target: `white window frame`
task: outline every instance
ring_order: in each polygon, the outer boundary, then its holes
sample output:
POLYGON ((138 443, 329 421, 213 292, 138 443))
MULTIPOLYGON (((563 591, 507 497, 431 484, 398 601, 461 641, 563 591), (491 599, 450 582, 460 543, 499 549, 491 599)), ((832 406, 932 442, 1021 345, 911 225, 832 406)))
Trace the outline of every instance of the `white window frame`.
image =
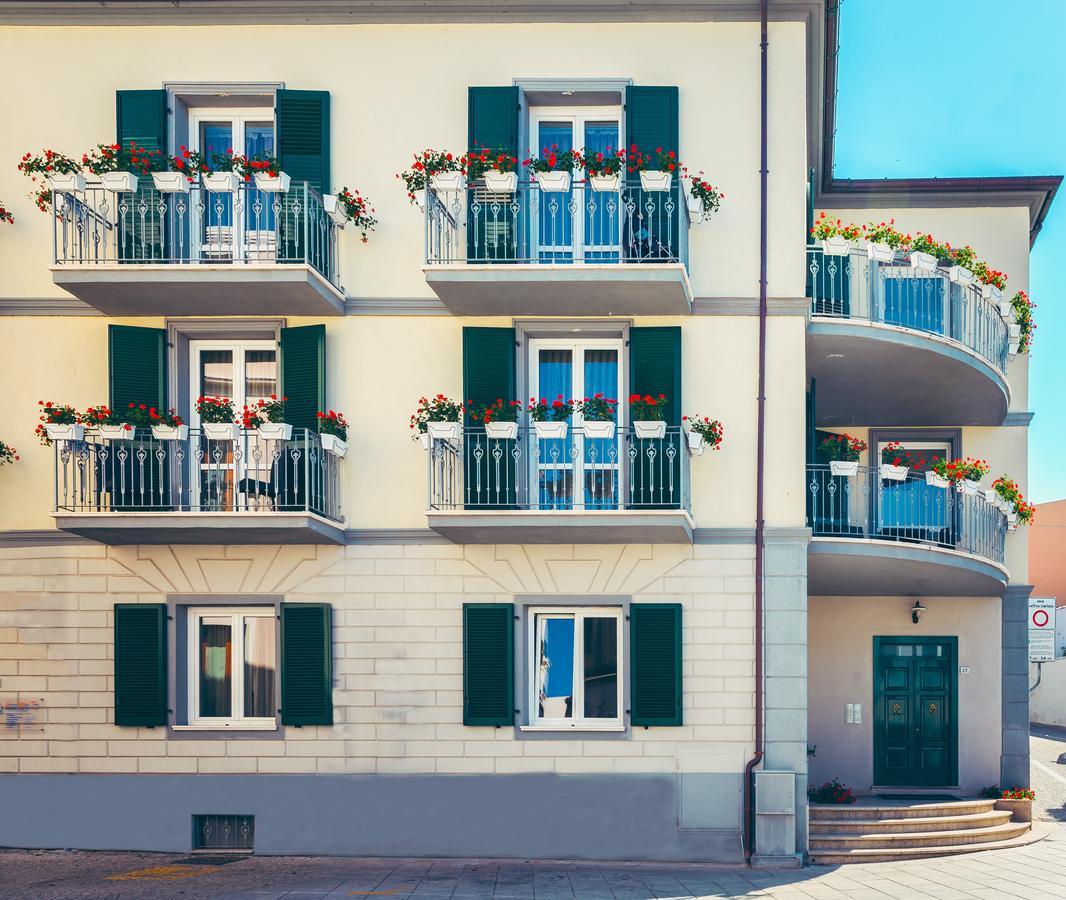
MULTIPOLYGON (((243 621, 247 618, 265 618, 274 622, 275 648, 277 644, 277 616, 273 607, 193 607, 188 610, 187 685, 188 729, 231 728, 245 730, 276 730, 278 716, 258 717, 235 715, 228 717, 204 717, 199 714, 200 681, 199 652, 200 622, 205 618, 231 617, 231 655, 232 667, 231 690, 231 712, 240 709, 243 714, 244 678, 244 638, 243 621)), ((275 704, 280 675, 280 662, 276 653, 275 666, 275 704)))
POLYGON ((527 673, 529 722, 521 727, 522 731, 589 732, 611 732, 624 731, 625 711, 623 694, 625 653, 623 623, 623 611, 621 607, 552 606, 552 607, 528 607, 528 622, 527 673), (618 715, 611 719, 589 719, 576 715, 577 711, 584 711, 583 623, 586 618, 613 618, 616 623, 617 670, 616 687, 617 692, 616 705, 618 715), (574 660, 572 709, 575 714, 571 719, 549 718, 539 716, 540 654, 541 621, 553 618, 572 618, 574 622, 574 660))

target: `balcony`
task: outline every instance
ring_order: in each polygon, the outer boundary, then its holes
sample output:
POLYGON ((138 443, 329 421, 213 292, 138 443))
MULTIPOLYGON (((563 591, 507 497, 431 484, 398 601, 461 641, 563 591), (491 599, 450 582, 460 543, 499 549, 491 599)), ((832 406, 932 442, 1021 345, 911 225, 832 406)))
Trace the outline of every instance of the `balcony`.
POLYGON ((808 373, 817 383, 817 425, 1000 425, 1007 413, 1010 393, 1005 373, 1008 356, 1008 329, 994 302, 983 298, 979 287, 952 283, 945 268, 922 272, 912 267, 908 256, 899 255, 891 262, 870 261, 865 250, 842 256, 825 256, 820 246, 807 248, 807 292, 811 300, 811 319, 807 334, 808 373))
POLYGON ((878 468, 859 467, 855 476, 834 475, 827 463, 807 466, 807 523, 813 532, 808 564, 809 592, 813 595, 852 596, 1002 596, 1009 576, 1003 562, 1007 525, 1005 515, 981 495, 971 495, 927 484, 925 475, 910 474, 901 482, 881 478, 878 468))
POLYGON ((55 441, 55 518, 59 529, 109 544, 183 544, 344 543, 344 528, 339 495, 338 458, 323 450, 318 433, 296 429, 288 441, 264 439, 257 431, 240 431, 236 440, 212 440, 193 428, 184 440, 160 440, 138 428, 133 440, 111 440, 89 431, 81 441, 55 441))
POLYGON ((618 191, 597 191, 581 180, 566 193, 543 192, 536 182, 520 183, 514 193, 489 193, 477 182, 462 190, 438 193, 429 187, 426 192, 426 281, 454 315, 679 315, 691 312, 692 294, 687 272, 689 224, 684 189, 678 178, 667 192, 645 192, 637 184, 623 185, 618 191))
POLYGON ((570 430, 565 438, 538 438, 532 427, 520 427, 516 439, 492 439, 480 427, 467 429, 459 440, 434 440, 427 456, 429 495, 428 526, 455 543, 691 543, 689 452, 682 428, 670 427, 663 438, 640 439, 630 427, 620 427, 613 438, 586 437, 580 428, 570 430))
POLYGON ((160 193, 149 179, 141 178, 137 192, 117 193, 92 186, 75 193, 56 193, 53 216, 54 282, 102 313, 115 316, 202 315, 344 315, 344 294, 338 279, 336 226, 324 211, 321 196, 306 183, 293 182, 288 193, 270 194, 242 182, 236 192, 214 193, 192 184, 188 193, 160 193))

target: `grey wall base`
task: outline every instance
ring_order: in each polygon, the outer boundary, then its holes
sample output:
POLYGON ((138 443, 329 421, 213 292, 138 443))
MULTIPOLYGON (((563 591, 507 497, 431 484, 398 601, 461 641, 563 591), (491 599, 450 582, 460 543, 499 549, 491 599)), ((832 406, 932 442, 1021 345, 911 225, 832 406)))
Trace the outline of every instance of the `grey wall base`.
POLYGON ((1029 724, 1028 600, 1033 588, 1031 585, 1008 585, 1002 601, 1002 745, 1000 784, 1004 787, 1028 787, 1030 783, 1029 724))
MULTIPOLYGON (((183 852, 191 850, 192 814, 254 814, 256 854, 558 858, 739 862, 743 857, 738 829, 686 831, 679 830, 677 776, 652 774, 569 776, 545 774, 476 776, 304 775, 26 775, 1 775, 0 846, 30 848, 119 849, 183 852)), ((736 774, 723 776, 723 802, 736 805, 736 774)))

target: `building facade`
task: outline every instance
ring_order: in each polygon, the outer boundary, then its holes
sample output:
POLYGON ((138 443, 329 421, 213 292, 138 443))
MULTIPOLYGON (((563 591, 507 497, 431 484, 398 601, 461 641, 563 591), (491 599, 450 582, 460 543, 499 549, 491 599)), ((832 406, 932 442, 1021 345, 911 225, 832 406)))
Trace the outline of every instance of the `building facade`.
POLYGON ((262 852, 721 860, 799 858, 808 850, 806 784, 837 777, 859 790, 1027 784, 1026 540, 986 498, 880 477, 882 447, 982 458, 1026 486, 1026 356, 1013 354, 995 301, 903 258, 829 257, 808 232, 820 211, 861 222, 887 220, 975 249, 1026 291, 1029 249, 1057 179, 848 184, 831 178, 836 11, 820 2, 770 3, 765 38, 758 4, 708 3, 628 5, 607 15, 554 3, 511 4, 473 22, 436 3, 388 10, 357 2, 217 11, 58 9, 13 13, 0 42, 34 92, 7 94, 10 124, 0 137, 0 193, 16 214, 0 235, 3 440, 20 446, 22 461, 0 472, 0 695, 9 714, 0 727, 1 845, 166 850, 235 846, 262 852), (664 192, 644 190, 633 172, 603 192, 577 172, 568 193, 524 181, 502 195, 477 182, 410 201, 394 173, 426 148, 493 148, 523 159, 549 148, 670 150, 725 192, 717 214, 689 219, 683 180, 664 192), (160 151, 267 153, 292 180, 284 194, 240 184, 165 193, 144 175, 133 192, 112 192, 91 175, 36 211, 16 162, 42 145, 70 155, 111 140, 160 151), (514 437, 494 438, 467 416, 455 436, 420 441, 407 419, 419 396, 481 402, 600 395, 623 399, 610 437, 575 416, 565 437, 542 437, 522 414, 514 437), (114 438, 93 427, 46 447, 32 446, 42 402, 176 410, 191 429, 173 441, 144 429, 114 438), (218 437, 196 399, 223 395, 241 405, 284 395, 288 438, 240 429, 218 437), (379 223, 366 244, 331 218, 326 197, 348 185, 370 197, 379 223), (869 444, 854 475, 838 476, 819 453, 826 434, 845 431, 869 444), (623 400, 632 393, 666 397, 664 432, 646 438, 623 400), (315 414, 334 409, 350 420, 345 457, 324 445, 315 414), (722 421, 722 449, 700 453, 687 439, 688 416, 722 421), (72 83, 55 65, 90 45, 98 59, 72 83))

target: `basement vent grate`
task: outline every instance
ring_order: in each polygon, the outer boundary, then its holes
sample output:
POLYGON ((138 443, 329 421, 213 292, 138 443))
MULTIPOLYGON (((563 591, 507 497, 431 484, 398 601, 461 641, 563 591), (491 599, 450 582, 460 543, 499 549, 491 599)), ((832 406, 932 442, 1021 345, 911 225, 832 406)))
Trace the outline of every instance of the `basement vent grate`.
POLYGON ((249 858, 247 854, 229 854, 221 855, 199 854, 172 861, 171 865, 196 866, 219 866, 249 858))
POLYGON ((252 850, 254 841, 254 816, 225 814, 199 814, 193 816, 193 841, 192 845, 194 850, 252 850))

